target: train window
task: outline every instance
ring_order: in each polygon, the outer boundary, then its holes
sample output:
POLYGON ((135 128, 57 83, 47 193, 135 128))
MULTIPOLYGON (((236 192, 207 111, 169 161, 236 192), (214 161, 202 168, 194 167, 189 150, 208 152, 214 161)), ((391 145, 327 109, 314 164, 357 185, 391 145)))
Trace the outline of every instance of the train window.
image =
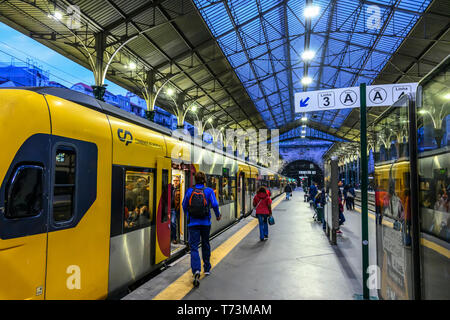
POLYGON ((5 216, 12 219, 17 218, 24 218, 38 215, 43 209, 43 180, 44 171, 42 167, 34 165, 23 165, 18 168, 13 175, 7 195, 6 210, 5 216))
POLYGON ((449 84, 450 74, 450 68, 448 62, 422 83, 422 91, 419 90, 417 114, 418 136, 419 197, 421 231, 450 243, 450 158, 449 154, 450 146, 450 88, 449 84))
POLYGON ((216 177, 211 175, 207 175, 207 187, 212 188, 217 199, 220 205, 221 204, 223 203, 223 198, 221 193, 219 193, 219 179, 216 177))
POLYGON ((231 181, 230 186, 231 190, 230 194, 231 196, 230 200, 233 201, 236 199, 236 177, 232 177, 231 179, 230 177, 231 181))
POLYGON ((124 229, 134 229, 147 226, 151 223, 153 215, 152 216, 153 173, 146 171, 137 171, 127 170, 125 174, 125 194, 124 217, 124 229))
POLYGON ((222 180, 222 190, 221 195, 222 193, 223 201, 224 203, 229 201, 230 199, 231 194, 230 193, 230 188, 229 177, 223 177, 222 180))
POLYGON ((59 147, 56 152, 55 171, 55 175, 53 195, 53 219, 57 222, 67 221, 71 219, 73 215, 74 209, 75 185, 76 179, 76 153, 74 149, 69 147, 59 147))
POLYGON ((169 171, 164 169, 163 171, 162 169, 162 206, 161 223, 164 223, 168 221, 169 217, 169 211, 168 213, 169 207, 169 171))

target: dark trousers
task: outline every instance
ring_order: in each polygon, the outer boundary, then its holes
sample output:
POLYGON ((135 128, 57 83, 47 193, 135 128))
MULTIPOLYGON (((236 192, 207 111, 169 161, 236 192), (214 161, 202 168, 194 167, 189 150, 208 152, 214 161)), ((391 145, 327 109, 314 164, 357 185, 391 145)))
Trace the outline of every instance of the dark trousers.
POLYGON ((178 212, 174 209, 172 209, 171 212, 171 240, 177 240, 177 226, 179 223, 179 212, 178 212))
POLYGON ((202 248, 201 246, 202 252, 203 267, 205 272, 211 270, 210 258, 211 252, 209 240, 210 230, 211 226, 193 226, 189 228, 189 242, 191 258, 191 265, 192 273, 194 274, 201 271, 201 263, 198 248, 201 240, 202 248))
POLYGON ((346 199, 350 200, 349 201, 349 204, 350 210, 354 210, 354 197, 350 197, 346 199))
POLYGON ((344 215, 342 211, 339 211, 339 225, 343 224, 345 221, 346 220, 344 215))

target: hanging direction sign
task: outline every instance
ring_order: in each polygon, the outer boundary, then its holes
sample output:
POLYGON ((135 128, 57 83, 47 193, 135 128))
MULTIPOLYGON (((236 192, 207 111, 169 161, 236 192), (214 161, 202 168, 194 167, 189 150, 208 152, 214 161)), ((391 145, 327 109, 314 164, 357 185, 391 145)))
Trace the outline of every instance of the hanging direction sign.
MULTIPOLYGON (((320 111, 341 109, 350 108, 359 108, 360 104, 360 92, 359 87, 352 87, 348 88, 344 88, 296 93, 295 94, 295 112, 299 113, 315 111, 320 111)), ((417 88, 417 83, 406 83, 402 84, 392 84, 367 86, 367 107, 382 106, 389 106, 394 104, 403 94, 414 93, 417 88)))

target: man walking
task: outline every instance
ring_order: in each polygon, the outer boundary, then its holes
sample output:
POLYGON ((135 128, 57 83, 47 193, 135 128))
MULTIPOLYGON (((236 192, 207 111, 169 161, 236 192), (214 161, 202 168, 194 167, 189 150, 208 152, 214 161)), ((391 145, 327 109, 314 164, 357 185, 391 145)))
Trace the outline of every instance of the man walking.
POLYGON ((290 197, 292 192, 292 188, 290 184, 287 184, 285 187, 284 191, 286 194, 286 200, 289 200, 290 197))
POLYGON ((201 263, 198 248, 200 240, 202 244, 202 251, 203 267, 205 275, 209 275, 211 267, 210 260, 211 253, 209 239, 211 224, 211 218, 210 207, 212 207, 216 216, 217 221, 221 220, 221 215, 219 211, 219 206, 214 191, 210 188, 205 187, 206 177, 204 173, 200 171, 195 174, 195 186, 188 189, 185 196, 182 204, 184 212, 187 214, 189 235, 189 242, 191 253, 191 267, 194 278, 193 283, 195 287, 199 287, 199 282, 201 267, 201 263))

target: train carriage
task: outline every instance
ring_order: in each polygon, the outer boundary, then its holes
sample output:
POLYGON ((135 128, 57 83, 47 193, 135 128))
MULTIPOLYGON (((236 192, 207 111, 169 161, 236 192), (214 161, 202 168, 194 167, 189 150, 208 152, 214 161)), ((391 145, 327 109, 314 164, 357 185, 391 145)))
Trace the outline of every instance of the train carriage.
MULTIPOLYGON (((2 132, 0 140, 3 150, 0 167, 0 299, 102 299, 123 289, 161 266, 183 249, 187 241, 187 220, 181 208, 177 229, 171 231, 170 226, 172 215, 172 184, 175 179, 179 179, 181 199, 188 188, 192 185, 195 172, 202 169, 207 175, 207 185, 215 190, 223 218, 220 222, 212 220, 212 236, 251 212, 251 200, 258 185, 269 185, 269 178, 260 174, 271 170, 247 163, 217 148, 204 148, 199 141, 182 141, 169 130, 88 96, 62 88, 19 88, 0 90, 0 123, 2 132), (171 232, 176 232, 177 244, 171 243, 171 232)), ((275 182, 281 179, 271 173, 275 182)))
POLYGON ((419 82, 417 96, 404 96, 376 120, 373 128, 378 140, 383 142, 375 155, 375 185, 377 260, 381 273, 379 296, 384 299, 450 299, 450 271, 450 204, 448 195, 450 191, 450 158, 449 154, 450 138, 450 56, 419 82))

